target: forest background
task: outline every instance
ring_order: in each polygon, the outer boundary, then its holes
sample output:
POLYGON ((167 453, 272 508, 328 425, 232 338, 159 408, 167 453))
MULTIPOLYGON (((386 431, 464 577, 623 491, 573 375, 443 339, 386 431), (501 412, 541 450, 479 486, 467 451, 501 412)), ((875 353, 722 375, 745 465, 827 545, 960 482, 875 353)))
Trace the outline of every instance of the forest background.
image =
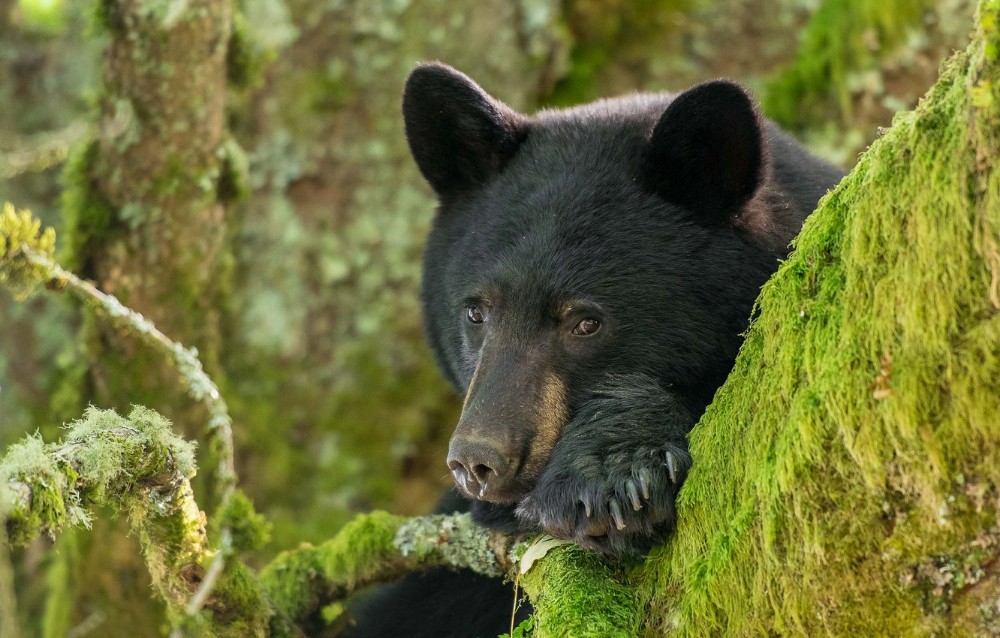
MULTIPOLYGON (((766 114, 799 136, 816 152, 848 168, 897 111, 909 109, 936 79, 940 62, 967 42, 975 3, 969 0, 561 0, 327 0, 243 0, 212 19, 229 41, 220 60, 195 60, 178 51, 122 41, 130 10, 169 20, 177 2, 0 0, 0 199, 31 210, 56 230, 61 261, 155 321, 171 338, 196 347, 232 410, 240 486, 272 524, 271 540, 248 559, 260 565, 282 549, 328 538, 357 512, 380 508, 403 514, 425 514, 449 483, 442 458, 460 405, 435 368, 422 338, 417 298, 420 252, 434 204, 406 149, 398 106, 405 74, 420 60, 439 59, 460 68, 513 107, 528 111, 640 90, 678 90, 714 76, 738 79, 758 94, 766 114), (188 122, 165 121, 143 131, 136 123, 153 110, 169 116, 185 109, 198 113, 188 122)), ((209 468, 216 453, 203 435, 205 418, 155 352, 97 322, 81 307, 60 296, 36 295, 24 302, 0 291, 0 447, 37 430, 49 441, 90 405, 127 412, 134 403, 165 414, 187 439, 203 441, 200 465, 209 468)), ((38 541, 13 554, 22 626, 32 635, 158 636, 165 623, 134 538, 107 516, 93 527, 38 541)), ((212 509, 213 492, 196 482, 201 507, 212 509)))

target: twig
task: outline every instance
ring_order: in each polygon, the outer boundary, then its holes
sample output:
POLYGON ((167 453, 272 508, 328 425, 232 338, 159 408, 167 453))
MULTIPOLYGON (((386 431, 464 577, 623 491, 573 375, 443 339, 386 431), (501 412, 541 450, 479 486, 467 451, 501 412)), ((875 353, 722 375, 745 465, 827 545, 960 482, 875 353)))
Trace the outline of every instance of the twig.
POLYGON ((82 121, 77 121, 60 130, 41 134, 27 140, 19 141, 16 149, 0 152, 0 178, 9 179, 30 172, 40 172, 56 166, 65 160, 71 147, 86 137, 91 131, 90 125, 82 121))

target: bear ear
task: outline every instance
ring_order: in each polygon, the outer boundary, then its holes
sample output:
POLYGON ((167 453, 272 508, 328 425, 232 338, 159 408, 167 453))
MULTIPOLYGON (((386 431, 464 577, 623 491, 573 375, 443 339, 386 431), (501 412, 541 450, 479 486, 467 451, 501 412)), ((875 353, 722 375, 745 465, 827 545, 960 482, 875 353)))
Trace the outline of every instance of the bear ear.
POLYGON ((740 86, 730 81, 719 80, 704 83, 678 95, 668 106, 653 129, 646 152, 643 171, 648 185, 666 199, 686 207, 712 223, 725 223, 749 201, 762 183, 765 167, 761 121, 751 97, 740 86))
POLYGON ((526 118, 492 97, 467 76, 442 63, 425 63, 413 70, 407 80, 403 95, 403 111, 406 133, 411 151, 422 173, 438 194, 445 197, 481 184, 500 171, 517 149, 527 134, 526 118))

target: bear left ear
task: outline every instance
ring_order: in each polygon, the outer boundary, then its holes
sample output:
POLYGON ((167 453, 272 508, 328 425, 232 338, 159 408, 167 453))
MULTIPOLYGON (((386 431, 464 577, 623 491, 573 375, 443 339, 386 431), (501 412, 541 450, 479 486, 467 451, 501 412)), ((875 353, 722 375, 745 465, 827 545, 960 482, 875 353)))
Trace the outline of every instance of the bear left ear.
POLYGON ((407 138, 412 153, 423 175, 440 196, 448 196, 482 184, 501 170, 527 135, 527 119, 487 93, 468 77, 451 67, 440 63, 425 63, 416 67, 407 79, 403 96, 403 113, 407 138))
POLYGON ((724 223, 753 197, 762 182, 765 166, 761 121, 751 98, 740 86, 732 82, 720 80, 704 83, 678 95, 668 106, 654 128, 647 148, 643 171, 648 185, 666 199, 686 207, 712 223, 724 223))

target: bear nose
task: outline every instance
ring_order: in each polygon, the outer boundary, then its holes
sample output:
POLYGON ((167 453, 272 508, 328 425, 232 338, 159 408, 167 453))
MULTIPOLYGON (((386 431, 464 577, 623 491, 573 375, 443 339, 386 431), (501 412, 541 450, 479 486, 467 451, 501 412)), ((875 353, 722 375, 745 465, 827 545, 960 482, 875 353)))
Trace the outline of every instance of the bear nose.
POLYGON ((470 494, 482 499, 488 499, 490 495, 498 492, 510 476, 513 464, 498 450, 488 443, 480 441, 472 441, 461 439, 453 439, 449 447, 447 462, 455 481, 470 494))

